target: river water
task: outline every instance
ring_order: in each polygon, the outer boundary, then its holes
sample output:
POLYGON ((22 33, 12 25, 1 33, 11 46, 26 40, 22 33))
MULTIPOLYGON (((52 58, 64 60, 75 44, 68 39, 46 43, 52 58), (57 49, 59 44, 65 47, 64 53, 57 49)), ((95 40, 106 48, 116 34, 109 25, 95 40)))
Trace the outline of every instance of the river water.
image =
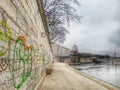
POLYGON ((80 70, 80 71, 85 73, 89 75, 104 81, 109 83, 120 88, 120 65, 116 65, 102 64, 97 65, 99 64, 85 64, 83 65, 72 65, 72 67, 74 67, 76 69, 80 70))

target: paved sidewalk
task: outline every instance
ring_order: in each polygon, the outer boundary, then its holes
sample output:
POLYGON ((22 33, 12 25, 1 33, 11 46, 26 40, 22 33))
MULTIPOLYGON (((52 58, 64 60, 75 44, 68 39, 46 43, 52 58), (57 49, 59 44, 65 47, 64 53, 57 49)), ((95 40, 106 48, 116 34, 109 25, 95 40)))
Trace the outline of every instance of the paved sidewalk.
POLYGON ((51 75, 47 75, 45 79, 41 85, 38 90, 110 90, 101 85, 83 76, 82 76, 79 74, 69 69, 66 64, 62 63, 54 63, 53 66, 53 71, 51 75))

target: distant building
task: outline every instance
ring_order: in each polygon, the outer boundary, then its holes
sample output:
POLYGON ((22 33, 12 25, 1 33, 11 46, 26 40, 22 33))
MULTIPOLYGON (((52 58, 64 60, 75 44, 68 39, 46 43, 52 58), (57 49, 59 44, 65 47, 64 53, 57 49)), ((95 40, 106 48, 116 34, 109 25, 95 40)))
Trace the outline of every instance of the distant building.
POLYGON ((104 62, 102 63, 107 62, 107 60, 108 60, 110 56, 108 55, 101 55, 88 53, 79 53, 80 61, 80 63, 93 63, 91 62, 96 63, 101 63, 104 62))
POLYGON ((93 62, 92 57, 93 55, 89 53, 76 53, 73 51, 71 51, 70 58, 70 62, 73 63, 92 63, 93 62))
POLYGON ((91 57, 92 57, 92 54, 88 53, 79 53, 80 61, 80 63, 92 63, 93 61, 91 57))
POLYGON ((71 49, 70 51, 70 49, 62 46, 56 43, 52 43, 52 47, 53 51, 54 61, 59 61, 63 62, 68 61, 70 54, 71 49))

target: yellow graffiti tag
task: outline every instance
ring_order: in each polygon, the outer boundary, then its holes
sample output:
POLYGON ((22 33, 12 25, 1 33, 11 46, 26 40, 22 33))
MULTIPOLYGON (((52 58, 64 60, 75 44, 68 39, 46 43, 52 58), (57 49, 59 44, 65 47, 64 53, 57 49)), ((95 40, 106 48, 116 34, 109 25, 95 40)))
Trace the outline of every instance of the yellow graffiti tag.
POLYGON ((1 56, 5 55, 10 48, 11 35, 11 31, 10 28, 5 21, 4 21, 0 23, 0 56, 1 56))

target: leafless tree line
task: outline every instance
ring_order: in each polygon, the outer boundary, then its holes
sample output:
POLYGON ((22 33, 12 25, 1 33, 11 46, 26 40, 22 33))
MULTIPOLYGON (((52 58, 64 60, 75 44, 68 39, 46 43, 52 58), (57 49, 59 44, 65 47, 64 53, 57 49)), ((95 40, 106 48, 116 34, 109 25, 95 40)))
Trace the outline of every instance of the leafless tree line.
POLYGON ((72 21, 75 21, 80 22, 81 16, 76 13, 75 5, 76 6, 78 6, 79 8, 80 4, 77 0, 43 0, 45 12, 46 15, 49 28, 50 38, 52 42, 58 42, 62 43, 64 42, 66 38, 66 34, 69 34, 68 30, 64 27, 65 22, 66 23, 68 24, 72 21))

